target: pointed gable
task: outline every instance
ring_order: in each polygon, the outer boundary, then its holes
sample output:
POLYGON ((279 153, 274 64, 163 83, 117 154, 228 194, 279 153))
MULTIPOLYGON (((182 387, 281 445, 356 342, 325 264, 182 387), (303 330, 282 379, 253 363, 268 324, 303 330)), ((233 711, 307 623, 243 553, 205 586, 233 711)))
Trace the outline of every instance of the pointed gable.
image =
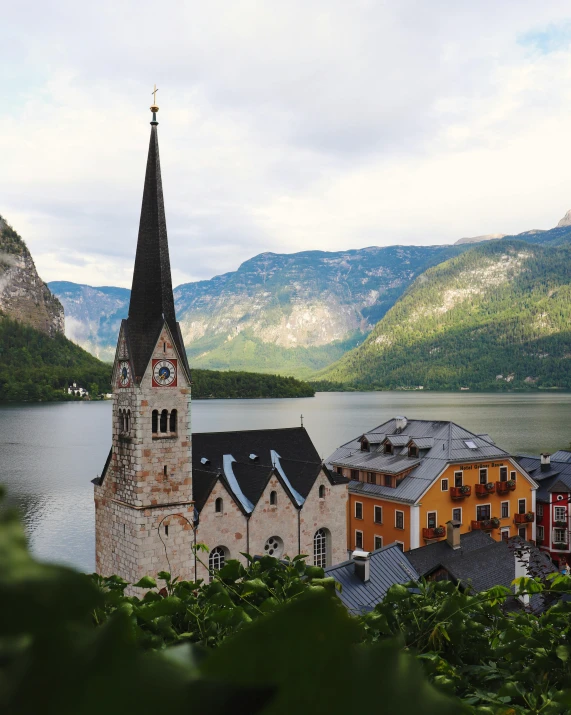
POLYGON ((157 122, 152 122, 151 133, 142 204, 137 247, 131 295, 126 330, 136 380, 142 378, 165 322, 169 328, 184 368, 189 374, 189 369, 181 333, 175 314, 170 265, 157 132, 157 122))

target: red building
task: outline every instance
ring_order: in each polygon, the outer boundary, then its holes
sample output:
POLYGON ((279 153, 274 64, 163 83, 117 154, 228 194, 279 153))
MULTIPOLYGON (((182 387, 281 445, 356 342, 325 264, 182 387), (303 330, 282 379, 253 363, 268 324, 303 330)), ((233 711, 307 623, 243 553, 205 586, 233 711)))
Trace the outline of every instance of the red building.
POLYGON ((561 568, 566 567, 571 561, 571 554, 569 533, 570 529, 571 475, 571 451, 561 450, 551 455, 545 453, 538 456, 518 456, 518 462, 539 485, 536 495, 536 542, 540 549, 548 553, 553 561, 561 568))

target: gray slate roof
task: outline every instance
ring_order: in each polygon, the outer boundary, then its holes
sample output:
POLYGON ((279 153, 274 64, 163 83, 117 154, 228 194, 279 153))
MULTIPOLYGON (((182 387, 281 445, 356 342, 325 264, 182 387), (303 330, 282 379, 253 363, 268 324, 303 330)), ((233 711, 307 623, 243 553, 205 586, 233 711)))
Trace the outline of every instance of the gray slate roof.
POLYGON ((407 447, 396 447, 392 455, 384 454, 382 444, 378 447, 371 447, 371 452, 361 451, 360 435, 340 447, 327 458, 326 463, 351 468, 391 474, 397 474, 412 467, 411 473, 404 478, 396 488, 351 481, 349 491, 373 494, 414 504, 437 477, 450 462, 470 462, 482 459, 507 459, 510 455, 495 445, 487 435, 477 435, 452 422, 429 420, 409 420, 403 430, 398 429, 394 418, 365 434, 372 446, 374 435, 385 436, 392 442, 393 436, 398 437, 399 443, 406 444, 411 438, 415 443, 419 442, 420 457, 409 458, 407 447), (473 443, 475 448, 468 447, 467 442, 473 443))
POLYGON ((549 502, 551 492, 558 491, 558 492, 571 491, 571 451, 560 450, 551 456, 550 464, 548 469, 541 469, 541 460, 540 456, 527 455, 521 455, 516 458, 518 462, 532 477, 539 485, 536 496, 537 500, 544 502, 549 502))
POLYGON ((395 584, 401 584, 418 580, 419 575, 405 555, 398 544, 392 544, 370 553, 370 580, 364 583, 355 573, 355 563, 350 560, 325 569, 326 575, 332 577, 342 586, 342 590, 338 595, 349 611, 357 613, 371 610, 375 604, 381 601, 390 587, 395 584))
MULTIPOLYGON (((453 578, 465 587, 469 587, 478 592, 500 585, 510 588, 515 575, 515 553, 518 547, 524 545, 531 550, 530 563, 537 571, 546 575, 557 570, 548 557, 536 547, 516 536, 506 541, 496 541, 490 536, 478 530, 461 535, 461 549, 453 550, 445 540, 406 552, 407 558, 422 576, 426 576, 440 566, 444 567, 453 578)), ((532 607, 539 607, 539 603, 532 603, 532 607)))

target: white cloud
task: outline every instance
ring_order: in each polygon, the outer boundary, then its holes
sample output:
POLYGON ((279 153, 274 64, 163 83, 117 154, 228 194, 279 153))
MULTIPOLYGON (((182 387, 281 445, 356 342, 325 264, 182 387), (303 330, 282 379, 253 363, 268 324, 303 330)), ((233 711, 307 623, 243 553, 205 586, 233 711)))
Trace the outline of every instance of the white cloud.
POLYGON ((0 154, 0 211, 27 240, 43 279, 130 286, 148 141, 152 82, 158 83, 161 156, 174 283, 203 278, 234 269, 242 261, 261 251, 331 250, 375 244, 450 242, 462 236, 553 226, 571 205, 568 127, 571 114, 571 36, 568 3, 519 1, 467 3, 440 0, 430 3, 324 2, 164 2, 40 3, 36 1, 4 8, 3 54, 15 63, 0 68, 4 96, 0 154))

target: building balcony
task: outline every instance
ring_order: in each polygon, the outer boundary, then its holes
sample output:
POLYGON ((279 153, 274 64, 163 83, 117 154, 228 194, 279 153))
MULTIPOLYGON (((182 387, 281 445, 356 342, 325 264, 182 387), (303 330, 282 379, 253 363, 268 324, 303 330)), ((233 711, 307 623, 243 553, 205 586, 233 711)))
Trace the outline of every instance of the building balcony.
POLYGON ((510 480, 506 481, 496 481, 496 492, 499 494, 506 494, 510 491, 514 491, 516 487, 516 483, 515 480, 510 480))
POLYGON ((554 521, 553 526, 554 528, 567 529, 568 527, 567 521, 561 521, 557 520, 559 521, 554 521))
POLYGON ((438 527, 427 528, 423 528, 422 533, 424 539, 428 541, 441 538, 445 536, 446 531, 444 526, 436 526, 438 527))
POLYGON ((567 543, 561 542, 556 542, 552 545, 553 550, 568 550, 569 546, 567 543))
POLYGON ((484 484, 475 484, 475 490, 476 496, 482 497, 494 493, 496 489, 496 485, 492 482, 489 482, 484 484))
POLYGON ((528 512, 526 513, 516 513, 514 516, 514 524, 521 524, 532 523, 535 518, 534 512, 528 512))
POLYGON ((500 525, 500 520, 495 517, 489 518, 491 519, 472 520, 471 525, 472 530, 480 530, 489 531, 499 527, 500 525))
POLYGON ((467 485, 465 485, 458 487, 450 487, 450 495, 452 499, 463 499, 471 495, 471 486, 467 485))

